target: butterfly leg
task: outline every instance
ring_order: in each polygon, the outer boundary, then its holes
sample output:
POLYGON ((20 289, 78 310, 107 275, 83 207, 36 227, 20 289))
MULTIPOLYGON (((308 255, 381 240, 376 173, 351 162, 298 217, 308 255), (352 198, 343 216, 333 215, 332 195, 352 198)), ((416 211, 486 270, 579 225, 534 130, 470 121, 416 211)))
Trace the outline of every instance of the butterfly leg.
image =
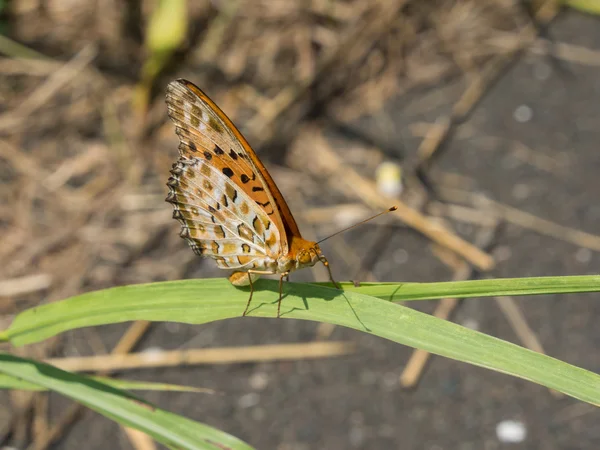
POLYGON ((288 282, 289 280, 289 272, 285 272, 280 275, 279 286, 279 298, 278 303, 277 318, 280 318, 280 311, 282 299, 283 291, 283 281, 284 277, 288 282))
POLYGON ((246 316, 247 313, 251 302, 254 290, 252 278, 251 274, 249 272, 248 277, 250 284, 250 294, 247 303, 246 307, 243 313, 243 316, 246 316))
POLYGON ((259 275, 271 275, 275 273, 271 271, 252 270, 252 269, 247 271, 249 284, 250 286, 250 294, 246 307, 244 311, 243 316, 246 316, 252 299, 254 290, 253 283, 253 279, 252 274, 259 275))
POLYGON ((330 280, 333 283, 334 287, 341 290, 342 289, 340 285, 333 279, 333 277, 330 266, 327 260, 323 255, 320 259, 321 261, 327 269, 329 274, 330 280))

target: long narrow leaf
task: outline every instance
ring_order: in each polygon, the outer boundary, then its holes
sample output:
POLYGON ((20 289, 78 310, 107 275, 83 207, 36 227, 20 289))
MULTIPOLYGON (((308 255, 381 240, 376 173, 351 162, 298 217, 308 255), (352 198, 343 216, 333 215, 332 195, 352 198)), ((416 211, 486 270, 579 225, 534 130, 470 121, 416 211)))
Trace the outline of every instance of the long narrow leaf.
MULTIPOLYGON (((8 329, 0 333, 0 340, 9 340, 16 346, 37 342, 62 332, 76 328, 135 320, 170 321, 197 324, 241 316, 249 295, 248 289, 234 288, 227 280, 218 278, 176 281, 126 286, 91 292, 60 301, 27 310, 18 315, 8 329)), ((300 285, 286 282, 283 310, 286 318, 295 318, 328 321, 328 317, 344 314, 351 298, 362 298, 366 295, 394 301, 428 300, 449 297, 463 298, 502 295, 521 295, 586 292, 600 291, 600 276, 574 276, 484 280, 432 283, 366 283, 357 288, 347 282, 343 284, 344 292, 317 285, 300 285), (313 300, 308 304, 295 294, 298 289, 313 300), (358 297, 354 294, 364 294, 358 297)), ((270 280, 260 280, 256 286, 251 315, 273 318, 278 295, 278 283, 270 280)))
MULTIPOLYGON (((212 394, 216 391, 210 389, 164 383, 119 379, 100 376, 87 376, 85 377, 118 389, 131 390, 162 391, 188 392, 193 393, 207 393, 212 394)), ((0 389, 10 389, 34 391, 43 391, 48 390, 44 387, 24 380, 22 378, 14 377, 4 373, 0 373, 0 389)))
MULTIPOLYGON (((340 325, 366 332, 403 344, 455 359, 527 379, 596 405, 600 405, 600 376, 498 339, 375 297, 313 285, 286 283, 281 317, 319 321, 340 325)), ((161 283, 121 287, 86 294, 26 311, 19 315, 2 336, 17 345, 38 341, 66 330, 80 327, 142 319, 158 321, 173 321, 198 324, 240 316, 246 304, 248 291, 234 288, 225 280, 210 279, 161 283)), ((582 290, 599 290, 599 277, 565 277, 562 288, 555 278, 545 285, 542 279, 537 279, 530 289, 537 292, 576 292, 582 290)), ((258 284, 250 312, 253 316, 274 317, 278 297, 277 282, 264 280, 258 284)), ((387 295, 394 291, 394 299, 424 298, 428 285, 407 283, 400 285, 382 285, 389 290, 387 295)), ((484 295, 481 289, 474 288, 471 294, 463 286, 453 292, 449 283, 445 283, 454 296, 484 295)), ((492 280, 495 294, 514 291, 509 283, 502 284, 502 280, 492 280)), ((438 282, 430 292, 435 297, 441 294, 438 282)), ((475 287, 482 285, 478 282, 473 282, 475 287)), ((525 289, 515 289, 524 294, 525 289)))
POLYGON ((142 431, 153 437, 157 441, 178 449, 201 450, 216 450, 226 448, 234 450, 248 450, 252 448, 235 437, 216 429, 166 411, 156 407, 123 391, 83 376, 63 371, 52 366, 6 354, 0 354, 0 372, 46 388, 58 392, 75 400, 105 416, 122 424, 142 431))
MULTIPOLYGON (((346 291, 356 292, 392 301, 406 301, 439 299, 448 297, 457 298, 501 296, 511 295, 515 296, 530 295, 600 292, 600 276, 594 275, 586 275, 584 276, 561 276, 495 279, 426 283, 360 283, 359 287, 351 283, 342 283, 342 288, 346 291)), ((322 286, 332 286, 331 283, 315 283, 322 286)))

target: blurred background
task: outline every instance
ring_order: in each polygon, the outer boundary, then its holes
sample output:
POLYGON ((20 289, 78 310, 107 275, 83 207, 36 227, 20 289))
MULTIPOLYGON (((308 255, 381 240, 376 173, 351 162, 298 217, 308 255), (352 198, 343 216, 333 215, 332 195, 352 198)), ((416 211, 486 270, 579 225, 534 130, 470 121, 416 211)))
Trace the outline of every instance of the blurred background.
MULTIPOLYGON (((210 260, 199 259, 178 235, 180 227, 165 200, 168 171, 177 157, 178 141, 166 113, 164 94, 168 82, 181 76, 197 84, 232 118, 269 168, 308 240, 321 238, 396 203, 400 210, 322 244, 337 280, 384 281, 439 281, 494 277, 594 274, 599 268, 600 172, 600 29, 593 2, 576 2, 589 13, 552 1, 476 0, 345 0, 246 0, 218 1, 21 0, 0 2, 0 319, 4 328, 23 309, 92 290, 133 283, 227 275, 210 260)), ((85 357, 110 353, 153 352, 155 367, 112 370, 121 377, 214 388, 219 395, 149 392, 140 395, 166 409, 218 427, 262 449, 597 449, 600 445, 599 410, 523 380, 421 353, 360 332, 302 321, 243 318, 200 326, 165 323, 123 324, 69 332, 40 344, 9 351, 32 358, 85 357), (160 350, 222 349, 222 363, 166 366, 160 350), (248 360, 244 345, 262 349, 262 360, 248 360), (262 346, 297 343, 294 351, 262 346), (313 356, 315 345, 326 345, 319 359, 313 356)), ((600 304, 593 294, 410 303, 414 307, 593 371, 600 372, 600 304)), ((4 449, 153 449, 152 442, 56 395, 1 392, 0 442, 4 449)), ((322 266, 292 274, 292 281, 327 280, 322 266)))

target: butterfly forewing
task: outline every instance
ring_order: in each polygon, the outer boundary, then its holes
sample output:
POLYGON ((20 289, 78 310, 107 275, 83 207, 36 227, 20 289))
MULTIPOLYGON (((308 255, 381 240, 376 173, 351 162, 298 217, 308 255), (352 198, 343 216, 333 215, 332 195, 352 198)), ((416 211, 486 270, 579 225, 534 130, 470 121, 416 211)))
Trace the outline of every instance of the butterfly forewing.
MULTIPOLYGON (((278 230, 279 250, 285 255, 288 250, 287 233, 279 210, 280 204, 273 195, 272 180, 245 139, 223 112, 196 86, 185 80, 177 80, 169 84, 167 91, 167 103, 169 114, 176 126, 176 131, 180 138, 180 156, 186 159, 199 159, 229 180, 228 189, 234 187, 237 192, 247 194, 243 202, 239 201, 239 209, 242 213, 258 208, 266 214, 268 220, 253 221, 259 228, 255 231, 260 234, 263 227, 273 226, 278 230), (246 202, 247 198, 251 199, 251 205, 246 202)), ((283 199, 277 189, 276 196, 283 199)))

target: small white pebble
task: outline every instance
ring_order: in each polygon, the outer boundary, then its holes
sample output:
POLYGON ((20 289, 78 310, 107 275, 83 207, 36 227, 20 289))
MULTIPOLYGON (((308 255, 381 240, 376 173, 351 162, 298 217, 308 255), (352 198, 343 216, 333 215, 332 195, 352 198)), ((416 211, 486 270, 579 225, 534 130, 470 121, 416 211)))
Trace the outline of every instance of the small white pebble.
POLYGON ((496 433, 499 440, 504 443, 519 443, 524 441, 526 437, 527 433, 525 426, 522 422, 513 420, 505 420, 498 423, 496 427, 496 433))
POLYGON ((255 393, 249 393, 240 397, 238 401, 238 405, 239 407, 244 409, 249 408, 255 406, 259 403, 260 399, 260 398, 259 394, 255 393))
POLYGON ((575 255, 575 259, 580 263, 585 264, 589 263, 592 257, 592 253, 590 249, 586 248, 581 248, 579 249, 578 249, 575 255))
POLYGON ((533 115, 533 111, 532 110, 529 106, 525 105, 519 105, 515 110, 513 114, 514 119, 518 122, 520 123, 524 123, 528 122, 532 119, 533 115))
POLYGON ((249 380, 249 383, 252 388, 256 390, 262 390, 266 388, 268 384, 269 378, 268 379, 268 374, 264 372, 257 372, 253 374, 252 374, 249 380))

